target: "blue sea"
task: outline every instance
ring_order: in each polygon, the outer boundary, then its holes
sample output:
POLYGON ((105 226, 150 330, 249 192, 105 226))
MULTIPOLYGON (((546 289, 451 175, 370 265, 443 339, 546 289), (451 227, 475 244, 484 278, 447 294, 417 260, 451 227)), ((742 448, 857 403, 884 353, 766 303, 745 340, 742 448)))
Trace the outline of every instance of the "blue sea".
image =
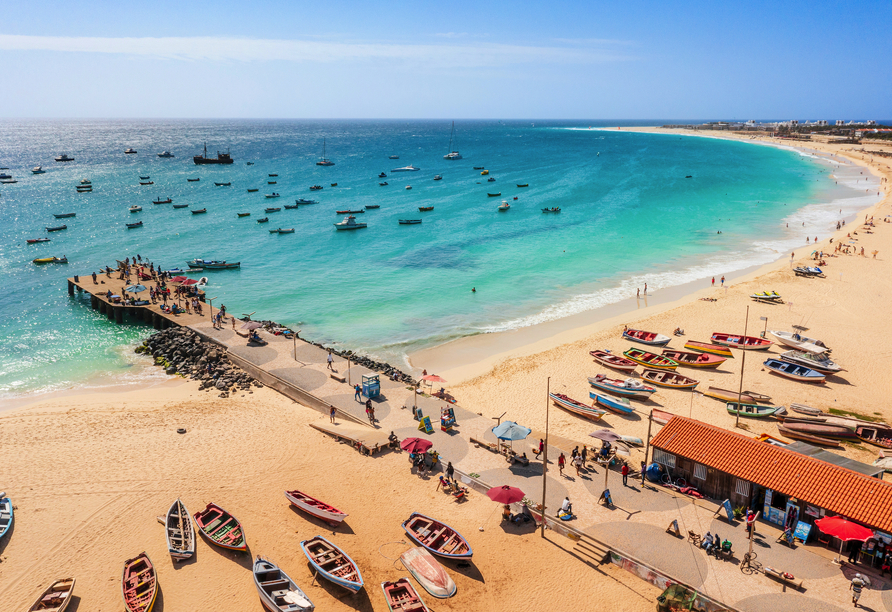
POLYGON ((168 270, 196 257, 241 261, 241 270, 209 272, 208 294, 234 314, 249 313, 302 330, 302 336, 400 363, 408 352, 463 336, 522 327, 590 310, 624 299, 647 281, 651 291, 776 260, 809 234, 825 236, 835 223, 843 188, 834 184, 831 164, 792 151, 740 142, 603 129, 605 122, 460 121, 455 124, 453 146, 464 159, 448 161, 451 125, 449 121, 10 121, 0 122, 0 163, 18 182, 0 187, 0 398, 87 384, 99 377, 139 378, 144 371, 131 346, 152 331, 146 327, 116 325, 90 309, 88 300, 68 297, 65 280, 139 254, 168 270), (360 209, 371 203, 381 207, 356 216, 369 227, 351 232, 334 231, 338 209, 360 209), (209 152, 230 151, 236 163, 229 166, 197 166, 191 161, 207 141, 209 152), (319 203, 265 215, 264 207, 292 204, 298 198, 316 199, 319 203), (69 265, 33 265, 32 258, 67 255, 69 265), (78 194, 75 187, 82 178, 93 182, 93 193, 78 194), (334 166, 317 167, 324 143, 334 166), (168 196, 190 208, 151 204, 168 196), (293 235, 269 234, 276 227, 297 229, 293 235), (63 223, 69 229, 48 235, 45 228, 63 223), (72 163, 54 163, 61 152, 75 157, 72 163), (409 163, 421 169, 416 172, 391 172, 409 163), (403 218, 424 219, 421 225, 398 225, 403 218), (75 219, 55 220, 53 214, 77 212, 75 219), (25 240, 45 236, 50 243, 28 245, 25 240), (541 208, 561 207, 560 214, 542 214, 541 208), (124 224, 138 220, 145 225, 129 231, 124 224), (139 176, 150 176, 154 184, 141 187, 139 176), (47 173, 34 176, 29 169, 39 164, 47 173), (512 206, 506 213, 496 210, 503 199, 512 206), (140 213, 127 212, 133 203, 144 206, 140 213), (158 158, 162 150, 172 151, 174 159, 158 158))

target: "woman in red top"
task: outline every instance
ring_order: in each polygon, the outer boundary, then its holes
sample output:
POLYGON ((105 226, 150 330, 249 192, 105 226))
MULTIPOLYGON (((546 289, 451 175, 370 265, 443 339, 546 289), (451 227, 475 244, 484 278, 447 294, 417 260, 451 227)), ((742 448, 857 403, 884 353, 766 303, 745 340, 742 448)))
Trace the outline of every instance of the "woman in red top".
POLYGON ((561 475, 563 475, 563 471, 565 466, 566 459, 563 453, 561 453, 558 459, 558 464, 559 470, 561 475))

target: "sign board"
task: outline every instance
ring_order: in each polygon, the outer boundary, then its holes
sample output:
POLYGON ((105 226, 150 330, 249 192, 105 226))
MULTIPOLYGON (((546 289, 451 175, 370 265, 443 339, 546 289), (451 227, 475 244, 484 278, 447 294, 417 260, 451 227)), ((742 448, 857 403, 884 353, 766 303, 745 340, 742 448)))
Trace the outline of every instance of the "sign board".
POLYGON ((430 418, 429 416, 424 416, 421 420, 418 427, 419 430, 425 431, 425 433, 431 434, 433 433, 433 429, 430 418))
POLYGON ((793 534, 793 537, 803 542, 806 542, 810 534, 811 526, 810 524, 799 521, 793 534))
POLYGON ((721 506, 724 508, 728 521, 733 523, 734 517, 733 511, 730 500, 727 499, 722 502, 721 506))

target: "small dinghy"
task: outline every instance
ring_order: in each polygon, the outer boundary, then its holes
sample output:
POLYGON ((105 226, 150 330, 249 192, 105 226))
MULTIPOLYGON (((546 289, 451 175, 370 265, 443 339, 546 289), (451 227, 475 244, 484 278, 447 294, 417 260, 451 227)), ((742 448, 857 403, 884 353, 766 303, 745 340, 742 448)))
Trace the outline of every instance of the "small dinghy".
POLYGON ((248 193, 252 193, 260 191, 259 190, 259 188, 248 188, 247 191, 248 193))
POLYGON ((199 182, 200 180, 200 178, 187 178, 187 182, 199 182))
POLYGON ((128 208, 129 212, 133 213, 142 211, 142 207, 138 205, 134 205, 128 208))
POLYGON ((700 382, 696 380, 673 372, 649 370, 645 370, 641 375, 641 378, 655 385, 669 388, 682 389, 694 389, 700 382))
POLYGON ((46 231, 49 232, 54 232, 63 230, 67 229, 67 225, 61 225, 63 226, 50 227, 46 227, 46 231))
POLYGON ((296 489, 291 491, 285 491, 285 496, 293 506, 312 516, 324 521, 334 527, 338 526, 349 515, 296 489))
POLYGON ((11 500, 6 494, 5 492, 0 492, 0 538, 4 537, 13 525, 14 517, 14 512, 11 500))
POLYGON ((189 205, 187 204, 173 204, 173 208, 176 209, 181 209, 188 208, 189 205))
POLYGON ((404 225, 422 224, 422 219, 399 219, 397 224, 404 225))
POLYGON ((654 346, 665 346, 670 342, 671 338, 659 333, 633 329, 625 329, 622 334, 623 338, 638 343, 654 346))
POLYGON ((636 379, 628 378, 624 380, 614 379, 610 378, 603 374, 597 374, 596 376, 588 378, 590 385, 595 388, 620 396, 641 399, 645 399, 658 390, 656 388, 645 385, 640 381, 636 379))
POLYGON ((322 536, 317 536, 308 540, 301 541, 300 546, 315 571, 326 579, 355 593, 359 592, 362 588, 364 583, 359 568, 351 558, 342 550, 322 536))
POLYGON ((167 204, 172 203, 172 199, 169 197, 164 200, 161 200, 160 197, 155 200, 153 200, 152 204, 167 204))
POLYGON ((400 559, 404 566, 427 592, 437 598, 443 599, 451 597, 455 594, 457 589, 454 582, 443 567, 425 548, 415 547, 401 554, 400 559))
POLYGON ((719 345, 727 346, 744 350, 766 350, 772 346, 773 342, 763 338, 721 333, 713 333, 711 337, 712 342, 719 345))
POLYGON ((166 536, 169 553, 175 562, 190 558, 195 554, 195 533, 189 513, 179 498, 173 502, 167 513, 165 522, 166 536))
POLYGON ((279 207, 267 207, 269 208, 265 208, 264 212, 267 213, 279 212, 282 209, 279 207))
POLYGON ((631 348, 622 354, 630 360, 648 368, 660 370, 674 370, 678 367, 678 363, 667 357, 647 352, 640 349, 631 348))
POLYGON ((701 369, 707 369, 716 368, 727 360, 724 358, 713 354, 680 351, 669 349, 663 349, 662 355, 677 362, 679 366, 682 366, 701 369))
POLYGON ((312 612, 316 607, 307 596, 286 573, 270 561, 258 556, 253 566, 253 575, 256 588, 264 607, 272 612, 312 612))
POLYGON ((65 218, 71 218, 76 216, 76 213, 72 212, 73 213, 54 214, 53 216, 58 219, 65 218))
POLYGON ((150 612, 156 600, 158 590, 157 579, 154 567, 147 554, 143 552, 135 558, 125 561, 122 577, 122 593, 126 610, 130 612, 150 612))
POLYGON ((690 350, 721 356, 727 358, 732 358, 733 355, 730 349, 724 346, 717 345, 699 341, 690 340, 685 343, 684 348, 690 350))
POLYGON ((634 409, 627 398, 621 397, 615 397, 605 393, 604 392, 589 392, 590 397, 597 405, 617 414, 626 415, 633 413, 634 409))
POLYGON ((246 212, 242 213, 237 213, 237 215, 239 218, 246 217, 250 216, 252 214, 249 212, 246 212))
POLYGON ((605 413, 605 411, 586 405, 563 394, 550 393, 549 395, 555 404, 571 412, 592 420, 597 422, 605 413))
POLYGON ((727 402, 726 407, 729 414, 755 418, 767 418, 785 410, 783 406, 773 406, 753 404, 739 404, 735 402, 727 402))
POLYGON ((453 559, 466 559, 472 557, 473 552, 467 540, 455 530, 446 524, 416 512, 411 515, 402 525, 409 537, 431 553, 444 558, 453 559))
POLYGON ((499 197, 502 195, 501 192, 497 192, 499 193, 487 193, 488 197, 499 197))
POLYGON ((602 350, 595 350, 589 352, 596 362, 616 370, 628 373, 634 371, 637 366, 636 362, 602 350))
POLYGON ((246 540, 242 526, 235 517, 215 504, 209 503, 206 509, 193 515, 196 522, 203 536, 216 545, 229 550, 243 551, 247 549, 246 540))
POLYGON ((426 212, 434 210, 434 206, 429 206, 427 207, 420 207, 418 208, 420 212, 426 212))
POLYGON ((265 223, 269 221, 268 217, 264 217, 257 220, 257 223, 265 223))
POLYGON ((801 382, 816 383, 824 383, 826 379, 825 375, 802 365, 781 361, 777 359, 770 358, 762 363, 771 372, 780 376, 801 382))
POLYGON ((43 592, 37 600, 28 610, 28 612, 64 612, 69 605, 75 584, 75 578, 66 578, 55 582, 43 592))
POLYGON ((381 585, 388 608, 392 612, 430 612, 430 609, 426 606, 421 598, 415 590, 408 578, 402 578, 394 582, 384 581, 381 585))
POLYGON ((215 186, 231 186, 231 182, 214 182, 215 186))
POLYGON ((127 223, 125 224, 128 229, 132 229, 142 227, 144 222, 140 221, 139 222, 131 223, 127 223))
POLYGON ((189 211, 193 214, 204 214, 208 211, 207 210, 206 208, 201 208, 203 209, 193 210, 189 211))

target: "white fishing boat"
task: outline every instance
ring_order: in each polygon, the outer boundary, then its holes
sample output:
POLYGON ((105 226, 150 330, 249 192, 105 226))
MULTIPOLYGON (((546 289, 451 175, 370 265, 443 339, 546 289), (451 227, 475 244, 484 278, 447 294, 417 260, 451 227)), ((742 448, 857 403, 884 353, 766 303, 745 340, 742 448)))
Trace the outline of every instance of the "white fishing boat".
POLYGON ((137 205, 134 205, 128 208, 129 212, 133 213, 138 212, 143 210, 141 206, 137 205))
POLYGON ((459 160, 463 158, 458 151, 453 149, 454 125, 454 120, 452 123, 452 128, 450 136, 449 149, 450 152, 448 154, 444 155, 444 159, 449 160, 459 160))
POLYGON ((508 211, 510 208, 510 204, 506 201, 504 199, 498 207, 498 211, 503 212, 508 211))
POLYGON ((421 170, 419 169, 421 168, 417 168, 410 164, 410 165, 404 167, 393 169, 392 168, 391 172, 413 172, 421 170))
POLYGON ((32 173, 35 174, 42 174, 46 172, 47 171, 43 170, 41 166, 36 166, 36 167, 32 169, 32 173))
POLYGON ((802 351, 810 353, 819 354, 831 351, 822 341, 816 339, 803 336, 797 332, 792 332, 769 330, 768 333, 775 337, 780 344, 802 351))
POLYGON ((828 358, 825 353, 814 353, 795 350, 791 350, 781 354, 780 359, 783 361, 804 366, 825 374, 833 374, 844 370, 837 364, 828 358))
POLYGON ((164 151, 156 155, 160 158, 172 158, 176 156, 169 151, 164 151))
POLYGON ((337 230, 352 230, 366 228, 368 224, 364 223, 357 223, 354 215, 347 215, 342 221, 334 224, 337 230))

